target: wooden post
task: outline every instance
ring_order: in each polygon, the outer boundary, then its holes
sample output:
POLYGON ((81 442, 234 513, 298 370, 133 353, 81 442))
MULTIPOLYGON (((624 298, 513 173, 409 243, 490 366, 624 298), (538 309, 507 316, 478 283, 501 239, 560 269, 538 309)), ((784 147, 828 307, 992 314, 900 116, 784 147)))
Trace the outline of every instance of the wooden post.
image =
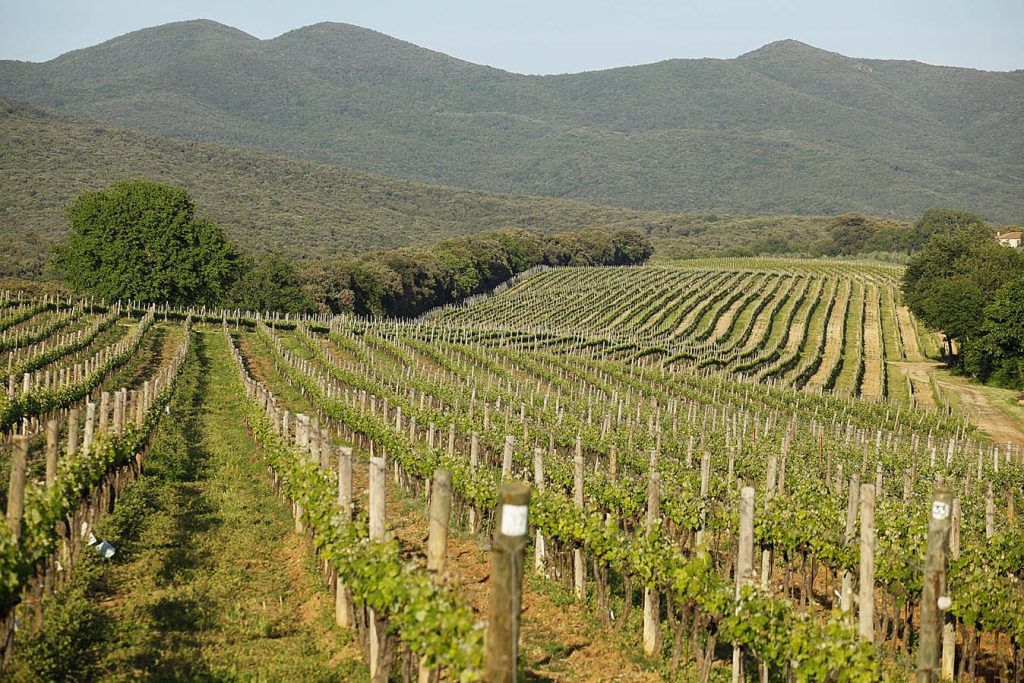
MULTIPOLYGON (((353 493, 352 484, 352 464, 353 452, 351 447, 343 446, 339 449, 338 466, 338 502, 341 513, 342 519, 346 524, 351 522, 353 493)), ((339 577, 336 581, 335 612, 336 623, 340 626, 350 629, 354 623, 351 593, 339 577)))
POLYGON ((15 538, 20 540, 21 530, 21 524, 24 508, 24 497, 26 481, 26 472, 29 442, 29 438, 24 435, 17 435, 11 438, 13 446, 7 505, 7 518, 9 526, 15 538))
POLYGON ((77 452, 79 437, 79 408, 73 408, 69 411, 68 424, 67 447, 66 452, 68 457, 74 456, 77 452))
POLYGON ((124 420, 124 403, 122 391, 116 391, 113 396, 113 433, 120 436, 122 432, 124 420))
POLYGON ((524 552, 527 536, 530 489, 526 484, 518 482, 505 482, 501 486, 496 514, 495 534, 492 549, 490 616, 487 624, 486 643, 485 679, 490 683, 510 683, 516 680, 524 552))
POLYGON ((145 420, 145 414, 147 407, 148 387, 141 390, 133 391, 135 411, 134 420, 137 427, 142 427, 145 420))
POLYGON ((859 607, 859 636, 868 643, 874 642, 874 589, 875 565, 874 561, 875 529, 874 517, 875 507, 875 487, 870 484, 862 484, 860 488, 860 513, 861 523, 860 528, 859 607))
POLYGON ((985 502, 985 532, 986 540, 991 540, 995 533, 995 509, 992 484, 990 482, 987 487, 985 502))
POLYGON ((110 396, 109 392, 105 391, 101 393, 101 397, 99 410, 98 427, 99 431, 106 431, 109 423, 109 419, 110 405, 109 407, 110 396))
MULTIPOLYGON (((956 641, 955 624, 947 616, 943 621, 942 635, 941 676, 942 680, 953 680, 955 675, 955 649, 956 641)), ((952 504, 950 522, 950 537, 949 548, 951 558, 955 560, 960 556, 960 534, 961 512, 959 499, 953 499, 952 504)))
MULTIPOLYGON (((474 431, 471 436, 470 457, 470 469, 471 475, 475 476, 479 461, 479 433, 474 431)), ((470 533, 477 533, 479 529, 480 516, 480 512, 475 506, 471 506, 469 510, 469 527, 470 533)))
MULTIPOLYGON (((711 461, 710 460, 710 451, 704 450, 702 455, 701 468, 701 473, 700 496, 702 502, 706 500, 709 488, 710 470, 711 461)), ((705 513, 701 512, 700 527, 696 535, 696 546, 703 546, 706 533, 706 524, 705 513)))
POLYGON ((508 479, 511 475, 513 459, 514 437, 510 435, 505 436, 502 465, 502 480, 508 479))
POLYGON ((450 471, 439 469, 434 472, 429 519, 429 531, 427 569, 434 574, 434 583, 441 584, 446 565, 447 547, 451 505, 452 475, 450 471))
POLYGON ((87 455, 90 451, 95 429, 95 421, 96 403, 89 402, 86 406, 86 414, 82 448, 82 452, 87 455))
MULTIPOLYGON (((739 599, 743 587, 752 584, 753 560, 754 488, 745 486, 741 491, 739 542, 736 569, 736 595, 739 599)), ((733 653, 733 668, 732 677, 733 683, 739 683, 743 678, 743 667, 742 648, 734 644, 733 653)))
MULTIPOLYGON (((536 529, 534 552, 534 571, 539 574, 543 574, 546 562, 546 551, 544 538, 540 529, 536 529)), ((544 452, 543 448, 535 448, 534 453, 534 486, 539 493, 543 492, 545 488, 544 477, 544 466, 543 464, 544 452)))
POLYGON ((930 506, 927 553, 925 568, 921 603, 920 632, 917 662, 917 683, 932 683, 938 680, 940 660, 939 654, 940 618, 939 597, 945 597, 946 552, 948 545, 952 497, 951 492, 941 484, 937 484, 930 506))
MULTIPOLYGON (((574 459, 574 482, 573 497, 574 507, 582 513, 584 505, 583 478, 583 472, 584 462, 582 452, 581 438, 577 436, 574 459)), ((586 597, 586 577, 584 553, 582 547, 576 547, 573 551, 574 579, 574 593, 577 600, 585 603, 586 597)))
MULTIPOLYGON (((767 465, 767 477, 765 489, 765 507, 767 508, 774 495, 776 483, 778 460, 777 454, 773 450, 769 455, 767 465)), ((772 563, 772 554, 770 549, 762 549, 761 568, 761 588, 767 590, 770 584, 771 569, 772 563)), ((691 448, 693 438, 691 436, 691 448)))
MULTIPOLYGON (((847 546, 853 543, 856 526, 858 501, 860 490, 860 480, 859 473, 855 473, 851 479, 848 495, 848 502, 844 541, 847 546)), ((852 606, 852 589, 853 577, 851 572, 843 570, 840 597, 840 608, 844 613, 848 613, 852 606)))
MULTIPOLYGON (((660 594, 657 589, 645 586, 644 591, 643 626, 643 648, 646 655, 651 657, 661 652, 662 644, 660 621, 660 594)), ((651 470, 649 477, 646 523, 645 530, 648 537, 652 535, 656 525, 660 520, 660 473, 651 470)))
MULTIPOLYGON (((433 487, 430 504, 427 570, 433 574, 434 583, 439 586, 443 581, 446 565, 448 534, 451 507, 452 475, 450 471, 438 469, 434 473, 432 480, 433 487)), ((437 672, 426 665, 426 659, 420 661, 418 677, 419 683, 432 683, 437 680, 437 672)))
MULTIPOLYGON (((371 457, 369 469, 369 535, 372 542, 385 542, 385 501, 386 463, 384 457, 371 457)), ((388 667, 383 660, 386 649, 386 625, 383 619, 379 619, 372 608, 369 608, 369 653, 370 675, 372 683, 386 683, 388 679, 388 667)))
POLYGON ((58 424, 57 420, 49 420, 46 429, 46 482, 48 486, 53 484, 56 478, 58 459, 58 424))

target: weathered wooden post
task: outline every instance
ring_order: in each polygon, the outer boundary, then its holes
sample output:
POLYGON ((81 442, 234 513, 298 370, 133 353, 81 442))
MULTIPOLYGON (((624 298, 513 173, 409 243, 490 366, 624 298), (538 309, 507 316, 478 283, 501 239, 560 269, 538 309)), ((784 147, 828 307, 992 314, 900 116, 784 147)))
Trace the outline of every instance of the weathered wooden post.
POLYGON ((21 533, 21 525, 24 509, 24 497, 26 481, 26 472, 29 442, 29 438, 24 435, 17 435, 12 438, 13 446, 7 505, 7 518, 9 526, 16 539, 20 539, 21 533))
MULTIPOLYGON (((769 455, 767 465, 767 478, 765 488, 765 500, 764 504, 766 511, 774 495, 775 491, 778 462, 778 456, 773 450, 769 455)), ((771 550, 763 548, 761 562, 761 588, 766 590, 769 588, 770 582, 772 563, 772 555, 771 550)), ((693 437, 690 438, 690 447, 692 450, 693 437)))
POLYGON ((490 683, 510 683, 516 680, 517 674, 519 632, 524 553, 527 536, 530 493, 528 485, 518 482, 506 482, 501 486, 496 514, 495 532, 492 553, 490 615, 487 626, 486 641, 485 679, 490 683))
MULTIPOLYGON (((353 499, 352 476, 352 464, 353 452, 351 447, 344 446, 339 449, 338 466, 338 502, 343 522, 347 524, 352 522, 352 503, 353 499)), ((352 600, 350 591, 339 577, 336 581, 335 612, 336 623, 340 626, 347 628, 352 628, 354 621, 352 600)))
POLYGON ((99 410, 98 427, 99 431, 106 431, 109 425, 110 409, 110 393, 106 391, 101 393, 101 397, 99 410))
POLYGON ((432 480, 433 487, 429 517, 429 532, 427 566, 428 571, 433 574, 435 583, 440 584, 442 580, 446 565, 449 523, 450 519, 452 483, 452 475, 450 471, 437 469, 432 480))
POLYGON ((68 457, 74 456, 77 452, 79 437, 79 408, 73 408, 69 411, 68 422, 67 447, 66 452, 68 457))
MULTIPOLYGON (((471 436, 470 465, 470 473, 475 476, 479 461, 479 432, 473 432, 471 436)), ((479 529, 480 513, 475 506, 471 506, 469 512, 469 525, 471 533, 476 533, 479 529)))
MULTIPOLYGON (((582 513, 584 505, 583 476, 584 459, 583 461, 581 438, 577 435, 574 459, 574 482, 573 497, 574 507, 582 513)), ((582 547, 576 547, 573 551, 574 583, 574 592, 576 599, 582 602, 586 602, 586 574, 584 553, 582 547)))
POLYGON ((875 486, 870 484, 862 484, 860 488, 860 553, 858 610, 859 616, 859 636, 868 643, 874 643, 874 597, 875 569, 874 562, 875 528, 874 518, 875 506, 875 486))
POLYGON ((940 612, 947 608, 948 599, 945 595, 946 554, 949 536, 952 495, 942 484, 937 483, 930 507, 927 553, 921 602, 920 633, 917 662, 917 683, 932 683, 938 680, 940 660, 939 656, 940 612), (943 603, 940 607, 940 597, 943 603))
POLYGON ((514 438, 511 434, 505 437, 502 464, 502 480, 508 479, 511 475, 513 460, 514 438))
MULTIPOLYGON (((700 496, 702 503, 706 500, 709 488, 711 460, 710 451, 704 450, 702 455, 701 466, 701 473, 700 496)), ((700 527, 696 535, 696 545, 699 547, 704 545, 706 530, 706 513, 702 511, 700 519, 700 527)))
MULTIPOLYGON (((369 469, 369 533, 371 542, 385 542, 385 501, 386 463, 384 457, 371 457, 369 469)), ((370 674, 372 683, 387 683, 389 667, 382 656, 387 652, 384 620, 377 617, 374 610, 370 608, 368 617, 369 635, 369 652, 370 674)))
MULTIPOLYGON (((538 574, 543 574, 545 569, 546 559, 546 552, 544 538, 540 529, 536 529, 534 552, 534 571, 538 574)), ((544 452, 543 448, 535 448, 534 453, 534 485, 538 493, 542 493, 545 487, 544 478, 544 466, 543 464, 544 452)))
MULTIPOLYGON (((446 566, 448 534, 451 506, 452 484, 452 475, 450 471, 438 469, 434 473, 432 480, 432 489, 430 505, 427 569, 433 576, 435 585, 440 585, 443 581, 446 566)), ((431 683, 437 680, 437 671, 427 666, 426 661, 422 659, 419 666, 418 683, 431 683)))
POLYGON ((46 471, 45 480, 48 485, 52 485, 56 478, 58 459, 58 424, 57 420, 49 420, 46 429, 46 471))
MULTIPOLYGON (((646 655, 653 656, 660 653, 662 645, 660 622, 660 594, 656 589, 645 586, 644 591, 643 626, 643 647, 646 655)), ((654 532, 655 526, 660 520, 660 473, 651 470, 649 477, 647 512, 645 523, 645 531, 649 538, 654 532)))
POLYGON ((87 455, 90 451, 95 431, 95 423, 96 403, 89 402, 86 406, 86 414, 82 448, 82 452, 87 455))
MULTIPOLYGON (((739 599, 743 586, 752 585, 753 563, 753 531, 754 509, 754 487, 744 487, 741 491, 739 540, 736 569, 736 595, 739 599)), ((734 644, 733 653, 733 668, 732 677, 733 683, 739 683, 743 678, 743 663, 742 648, 734 644)))
MULTIPOLYGON (((941 678, 945 680, 953 680, 955 676, 955 646, 956 642, 955 623, 947 616, 943 621, 942 633, 941 678)), ((953 499, 951 508, 949 546, 950 557, 955 560, 960 556, 960 536, 961 514, 960 503, 958 499, 953 499)))
POLYGON ((985 534, 986 540, 991 540, 995 534, 995 509, 992 482, 988 482, 985 499, 985 534))
MULTIPOLYGON (((855 472, 850 481, 844 540, 845 544, 849 545, 853 543, 856 526, 860 488, 860 474, 855 472)), ((845 614, 851 610, 853 576, 851 572, 844 570, 841 577, 840 608, 845 614)))

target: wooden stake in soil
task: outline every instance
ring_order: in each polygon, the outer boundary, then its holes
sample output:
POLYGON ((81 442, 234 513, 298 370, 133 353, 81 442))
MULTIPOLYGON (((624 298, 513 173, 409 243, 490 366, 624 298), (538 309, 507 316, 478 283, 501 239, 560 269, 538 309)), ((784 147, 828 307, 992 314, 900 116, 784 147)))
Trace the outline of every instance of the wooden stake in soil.
POLYGON ((874 642, 874 580, 875 574, 874 557, 875 535, 874 511, 875 505, 875 486, 870 484, 862 484, 860 488, 860 565, 859 588, 859 636, 868 643, 874 642))
POLYGON ((56 478, 58 459, 58 424, 57 420, 51 420, 47 422, 46 435, 46 481, 47 485, 52 485, 56 478))
POLYGON ((110 396, 109 392, 104 391, 101 395, 99 414, 99 420, 98 429, 101 431, 106 431, 108 427, 109 422, 110 404, 109 406, 110 396))
POLYGON ((486 635, 485 679, 490 683, 511 683, 516 681, 524 554, 527 536, 530 490, 528 485, 520 482, 505 482, 501 486, 496 514, 495 532, 492 550, 491 591, 490 612, 486 635))
MULTIPOLYGON (((342 519, 346 523, 350 523, 352 519, 352 447, 344 446, 339 449, 338 466, 338 480, 339 484, 338 501, 342 519)), ((336 581, 335 617, 338 625, 347 628, 352 628, 354 621, 351 593, 339 577, 336 581)))
MULTIPOLYGON (((703 502, 706 499, 709 488, 711 460, 710 451, 704 450, 702 455, 701 470, 700 498, 703 502)), ((696 538, 696 545, 699 547, 703 545, 706 532, 706 512, 702 511, 700 521, 700 528, 697 533, 696 538)))
MULTIPOLYGON (((534 555, 534 571, 539 574, 543 574, 546 562, 546 551, 544 538, 540 529, 536 529, 534 555)), ((544 467, 543 463, 544 451, 541 447, 534 450, 534 485, 539 492, 543 492, 545 487, 544 478, 544 467)))
POLYGON ((86 414, 82 448, 82 453, 87 455, 90 451, 95 429, 95 423, 96 403, 89 402, 86 406, 86 414))
MULTIPOLYGON (((369 469, 369 530, 370 540, 374 542, 385 542, 385 501, 386 463, 383 457, 371 457, 369 469)), ((386 624, 383 619, 379 619, 372 608, 369 611, 369 653, 370 675, 372 683, 386 683, 388 676, 387 666, 383 666, 383 656, 386 650, 385 635, 386 624)))
POLYGON ((427 566, 428 571, 434 573, 434 581, 437 585, 442 582, 446 564, 449 524, 450 520, 452 485, 452 475, 450 471, 438 469, 434 474, 429 519, 429 532, 427 566))
MULTIPOLYGON (((741 491, 740 514, 740 529, 736 571, 736 596, 740 598, 742 587, 752 585, 753 563, 753 531, 754 509, 754 488, 745 486, 741 491)), ((739 683, 743 678, 743 665, 742 648, 734 645, 733 652, 733 670, 732 677, 733 683, 739 683)))
MULTIPOLYGON (((574 593, 577 600, 585 603, 586 597, 586 574, 584 553, 582 548, 578 547, 573 549, 574 581, 574 593)), ((574 507, 582 511, 584 504, 583 479, 583 471, 584 463, 580 437, 577 437, 574 459, 574 507)))
POLYGON ((74 456, 77 452, 79 437, 79 408, 74 408, 69 411, 68 423, 67 446, 66 452, 68 457, 74 456))
MULTIPOLYGON (((479 443, 479 432, 473 432, 471 436, 470 457, 470 469, 471 475, 475 476, 479 461, 479 454, 480 450, 479 443)), ((469 510, 469 521, 470 533, 476 533, 479 527, 480 513, 475 506, 471 506, 469 510)))
MULTIPOLYGON (((448 535, 450 519, 452 487, 452 475, 450 471, 437 469, 432 478, 432 492, 430 506, 427 570, 433 574, 434 583, 439 586, 443 581, 446 566, 448 535)), ((437 671, 427 666, 425 659, 420 662, 418 677, 418 683, 431 683, 437 680, 437 671)))
POLYGON ((938 680, 940 660, 939 655, 939 638, 940 612, 947 608, 948 599, 945 595, 946 553, 948 546, 952 497, 951 492, 941 484, 937 484, 931 501, 928 532, 928 542, 921 603, 920 634, 917 661, 917 683, 932 683, 938 680), (940 598, 943 604, 940 608, 940 598))
POLYGON ((508 479, 511 475, 513 459, 514 439, 513 435, 507 435, 505 438, 502 465, 502 480, 508 479))
MULTIPOLYGON (((657 590, 644 586, 643 632, 643 646, 645 654, 649 656, 657 655, 661 651, 662 641, 660 623, 660 595, 657 590)), ((657 471, 650 472, 645 530, 648 536, 652 534, 656 525, 660 519, 660 475, 657 471)))
MULTIPOLYGON (((858 500, 860 489, 860 474, 855 472, 851 480, 848 495, 848 504, 844 539, 844 543, 848 545, 853 542, 856 527, 858 500)), ((845 614, 851 610, 853 573, 843 570, 840 596, 840 608, 845 614)))
MULTIPOLYGON (((955 675, 955 647, 956 641, 955 624, 947 614, 942 628, 941 676, 942 680, 953 680, 955 675)), ((950 557, 954 560, 960 557, 960 536, 961 514, 960 503, 958 499, 954 499, 951 506, 949 548, 950 557)))
POLYGON ((9 526, 16 539, 20 539, 21 531, 21 524, 24 508, 24 496, 26 481, 26 471, 29 443, 28 437, 23 435, 17 435, 12 438, 13 446, 7 505, 7 517, 9 526))

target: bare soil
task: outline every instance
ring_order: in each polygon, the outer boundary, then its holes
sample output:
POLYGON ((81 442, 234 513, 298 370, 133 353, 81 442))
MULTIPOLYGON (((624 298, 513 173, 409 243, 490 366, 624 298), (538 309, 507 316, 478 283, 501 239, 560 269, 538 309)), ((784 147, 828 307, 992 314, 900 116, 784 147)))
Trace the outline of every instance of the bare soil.
POLYGON ((865 371, 860 390, 861 395, 870 398, 876 398, 881 396, 881 374, 884 370, 882 358, 882 351, 879 322, 879 309, 877 299, 877 286, 871 285, 866 288, 865 295, 867 299, 864 321, 863 335, 865 358, 865 371))

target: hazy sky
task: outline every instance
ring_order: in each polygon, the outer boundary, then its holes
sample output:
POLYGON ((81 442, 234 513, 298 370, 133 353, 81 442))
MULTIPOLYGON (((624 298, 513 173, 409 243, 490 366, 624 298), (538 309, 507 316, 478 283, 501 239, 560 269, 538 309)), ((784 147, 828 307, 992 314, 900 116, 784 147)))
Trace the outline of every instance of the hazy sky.
POLYGON ((928 63, 996 70, 1024 69, 1024 0, 593 0, 406 0, 365 0, 361 2, 314 0, 194 0, 151 2, 144 0, 0 0, 0 58, 45 61, 65 52, 92 45, 136 29, 184 19, 209 18, 241 29, 260 38, 270 38, 297 27, 323 21, 339 21, 367 27, 459 58, 522 73, 564 73, 651 62, 674 57, 733 57, 775 40, 790 38, 855 57, 912 59, 928 63))

